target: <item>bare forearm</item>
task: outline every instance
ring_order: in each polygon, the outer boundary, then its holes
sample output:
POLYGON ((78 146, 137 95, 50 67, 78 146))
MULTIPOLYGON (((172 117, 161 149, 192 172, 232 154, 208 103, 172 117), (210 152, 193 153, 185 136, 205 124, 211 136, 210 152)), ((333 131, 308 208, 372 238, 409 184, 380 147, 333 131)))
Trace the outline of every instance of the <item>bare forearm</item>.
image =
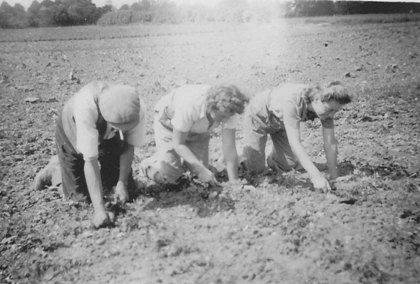
POLYGON ((226 168, 228 175, 230 181, 237 180, 238 178, 238 168, 239 164, 238 162, 238 158, 237 154, 236 154, 229 156, 229 158, 226 158, 226 168))
POLYGON ((338 177, 337 159, 338 151, 338 144, 334 134, 334 128, 323 128, 324 149, 330 176, 330 178, 334 179, 338 177))
POLYGON ((198 160, 198 159, 194 154, 186 145, 182 144, 176 144, 178 145, 174 145, 174 148, 175 152, 189 164, 190 164, 197 173, 207 170, 208 170, 206 166, 204 165, 202 161, 198 160))
POLYGON ((126 185, 128 181, 128 177, 131 172, 131 167, 134 155, 134 147, 130 145, 127 145, 120 157, 120 158, 119 181, 123 182, 126 185))
POLYGON ((300 143, 296 143, 292 148, 292 149, 298 160, 302 166, 308 173, 311 179, 321 174, 310 158, 303 147, 300 143))
POLYGON ((230 181, 234 181, 238 179, 238 167, 239 165, 235 139, 235 134, 236 130, 234 129, 223 129, 222 138, 222 142, 223 152, 226 163, 226 168, 228 175, 230 181))
POLYGON ((338 151, 338 147, 337 143, 333 143, 328 146, 324 146, 324 150, 326 155, 327 163, 330 175, 331 178, 334 179, 338 177, 338 165, 337 161, 338 151))
POLYGON ((100 176, 100 172, 99 163, 97 159, 90 161, 85 161, 84 167, 84 171, 86 182, 91 200, 95 210, 99 210, 104 209, 105 205, 104 204, 103 195, 102 182, 100 176))

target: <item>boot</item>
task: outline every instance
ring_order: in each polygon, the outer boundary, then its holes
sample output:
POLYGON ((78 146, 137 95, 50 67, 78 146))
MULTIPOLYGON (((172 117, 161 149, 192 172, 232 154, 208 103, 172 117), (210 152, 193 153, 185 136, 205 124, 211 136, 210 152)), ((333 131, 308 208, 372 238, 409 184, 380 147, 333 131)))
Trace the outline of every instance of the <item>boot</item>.
POLYGON ((49 162, 44 168, 39 171, 34 180, 34 186, 33 186, 35 190, 41 190, 49 186, 57 186, 57 187, 62 183, 60 167, 58 157, 56 155, 52 157, 51 158, 49 162))

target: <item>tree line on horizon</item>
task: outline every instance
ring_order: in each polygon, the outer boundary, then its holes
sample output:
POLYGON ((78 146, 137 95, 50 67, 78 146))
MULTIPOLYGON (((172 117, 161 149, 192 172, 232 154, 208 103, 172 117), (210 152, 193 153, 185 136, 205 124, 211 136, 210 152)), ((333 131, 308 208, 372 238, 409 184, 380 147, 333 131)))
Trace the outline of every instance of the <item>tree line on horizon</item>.
POLYGON ((287 2, 276 0, 266 0, 262 3, 256 1, 238 0, 222 0, 214 7, 208 7, 200 4, 178 5, 168 0, 139 0, 131 5, 125 4, 118 9, 113 6, 111 0, 104 7, 98 7, 90 0, 46 0, 40 1, 34 0, 26 10, 21 4, 10 5, 4 0, 0 6, 0 28, 54 27, 59 26, 90 25, 121 25, 135 23, 169 23, 173 24, 187 22, 248 22, 252 21, 267 22, 279 17, 321 16, 350 14, 401 13, 420 13, 420 3, 355 1, 298 0, 291 0, 287 2))

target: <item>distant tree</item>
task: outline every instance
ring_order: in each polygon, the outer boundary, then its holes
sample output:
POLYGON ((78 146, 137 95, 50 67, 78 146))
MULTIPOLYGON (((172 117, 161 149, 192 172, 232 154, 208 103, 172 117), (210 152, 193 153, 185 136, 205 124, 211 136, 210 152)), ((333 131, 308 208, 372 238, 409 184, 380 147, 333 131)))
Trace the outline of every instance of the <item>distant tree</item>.
POLYGON ((167 0, 161 0, 157 1, 153 0, 144 0, 134 3, 131 7, 123 6, 117 11, 110 12, 105 14, 99 19, 97 23, 101 25, 109 25, 135 23, 141 22, 143 23, 147 22, 166 23, 177 23, 181 21, 181 18, 179 14, 178 9, 176 4, 167 0))
POLYGON ((141 6, 139 2, 136 2, 132 4, 130 8, 131 10, 136 11, 141 11, 141 6))
POLYGON ((90 1, 92 0, 67 0, 69 4, 67 7, 67 12, 69 16, 73 23, 74 24, 82 25, 85 24, 93 24, 95 19, 95 15, 96 5, 95 5, 90 1))
POLYGON ((18 4, 12 7, 5 1, 2 2, 0 6, 0 28, 22 28, 30 26, 33 27, 56 26, 82 25, 89 24, 95 24, 101 16, 113 10, 113 6, 109 5, 98 8, 92 2, 92 0, 41 0, 34 0, 26 11, 22 5, 18 4))
POLYGON ((317 5, 315 0, 295 0, 295 4, 296 14, 298 16, 311 16, 316 6, 317 5))
POLYGON ((176 4, 172 2, 164 1, 159 2, 161 3, 158 2, 154 8, 155 14, 153 18, 153 21, 159 23, 179 23, 181 20, 179 16, 176 4))
POLYGON ((17 3, 17 4, 14 5, 13 10, 14 19, 13 26, 17 28, 24 28, 29 26, 28 21, 25 9, 22 5, 17 3))
POLYGON ((320 16, 329 15, 333 15, 336 13, 335 10, 335 5, 333 1, 318 1, 316 8, 314 12, 315 14, 320 16))
POLYGON ((125 4, 121 6, 119 10, 124 11, 125 10, 126 11, 130 10, 130 6, 127 4, 125 4))
POLYGON ((11 24, 13 15, 13 7, 9 5, 6 1, 3 1, 0 6, 0 27, 3 28, 11 28, 11 24))
POLYGON ((123 25, 127 24, 132 23, 132 11, 128 10, 119 10, 117 11, 112 11, 105 14, 97 21, 97 24, 102 25, 123 25))
POLYGON ((39 4, 41 4, 41 8, 39 10, 39 16, 38 18, 40 27, 51 26, 55 26, 57 25, 54 18, 55 16, 55 3, 50 0, 44 0, 39 4))
POLYGON ((132 4, 130 9, 136 11, 150 11, 155 7, 156 7, 158 3, 156 1, 152 0, 140 0, 136 2, 135 2, 132 4))
POLYGON ((64 0, 56 0, 53 6, 50 7, 50 10, 53 16, 54 24, 54 25, 63 26, 69 26, 74 24, 68 12, 68 3, 64 0))
POLYGON ((315 16, 339 14, 356 14, 379 13, 407 13, 411 11, 420 11, 420 4, 418 3, 397 2, 363 1, 337 1, 315 0, 293 0, 287 3, 287 16, 315 16))
POLYGON ((154 5, 154 0, 143 0, 138 2, 140 6, 140 9, 144 11, 150 11, 154 5))
POLYGON ((97 8, 95 11, 94 15, 92 15, 93 19, 92 18, 92 23, 97 23, 100 18, 105 14, 110 12, 113 11, 113 6, 111 5, 105 5, 105 6, 97 8))
POLYGON ((27 13, 27 15, 29 26, 34 27, 38 27, 40 24, 40 10, 42 6, 39 2, 35 0, 32 3, 28 8, 27 13))
POLYGON ((24 7, 20 4, 16 4, 12 7, 6 2, 4 0, 0 6, 0 27, 5 28, 24 28, 28 26, 29 25, 26 13, 24 7))
POLYGON ((154 17, 154 13, 150 11, 146 11, 132 10, 132 17, 131 19, 132 23, 150 23, 152 22, 154 17))
POLYGON ((52 1, 50 0, 43 0, 41 3, 42 6, 48 8, 52 7, 56 4, 52 1))

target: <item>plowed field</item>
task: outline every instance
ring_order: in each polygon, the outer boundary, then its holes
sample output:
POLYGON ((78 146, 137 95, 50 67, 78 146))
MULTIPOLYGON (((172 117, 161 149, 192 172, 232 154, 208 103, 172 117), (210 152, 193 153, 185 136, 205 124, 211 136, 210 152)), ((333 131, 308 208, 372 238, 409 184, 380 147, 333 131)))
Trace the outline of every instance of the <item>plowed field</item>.
MULTIPOLYGON (((14 31, 0 30, 0 121, 0 283, 420 283, 420 22, 345 25, 329 21, 310 22, 300 18, 264 24, 145 26, 59 28, 14 31), (221 188, 208 190, 195 184, 176 189, 157 187, 143 178, 138 169, 139 161, 153 153, 152 107, 157 100, 175 86, 187 83, 233 83, 249 95, 284 82, 323 83, 338 79, 348 86, 355 100, 336 116, 336 133, 339 143, 340 176, 336 191, 329 193, 313 192, 306 174, 295 172, 279 175, 270 172, 242 185, 230 185, 220 173, 221 188), (92 206, 63 200, 60 191, 53 187, 36 192, 32 187, 33 178, 54 153, 54 128, 56 116, 65 101, 82 86, 93 80, 109 80, 134 85, 140 89, 149 109, 147 144, 136 152, 134 167, 138 190, 133 201, 124 205, 115 204, 110 196, 108 206, 117 213, 116 227, 93 230, 90 221, 92 206)), ((325 168, 320 121, 305 124, 302 136, 306 149, 321 168, 325 168)), ((211 144, 211 159, 214 166, 221 167, 220 132, 215 132, 211 144)), ((238 149, 242 148, 242 133, 238 131, 238 149)))

